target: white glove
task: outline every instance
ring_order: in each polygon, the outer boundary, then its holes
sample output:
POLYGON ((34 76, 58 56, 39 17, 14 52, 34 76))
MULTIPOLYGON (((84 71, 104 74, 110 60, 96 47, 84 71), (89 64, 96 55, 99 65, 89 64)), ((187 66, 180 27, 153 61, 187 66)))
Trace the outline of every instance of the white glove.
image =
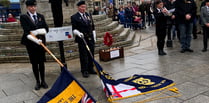
POLYGON ((38 29, 31 31, 30 32, 35 35, 44 35, 48 32, 45 31, 47 30, 43 28, 39 29, 38 29))
POLYGON ((76 29, 74 31, 73 29, 73 34, 76 35, 81 38, 84 37, 83 33, 82 33, 76 29))
POLYGON ((96 41, 96 32, 97 31, 93 30, 93 35, 95 43, 96 41))
POLYGON ((40 45, 41 42, 42 44, 42 40, 34 38, 32 35, 28 34, 27 37, 28 39, 39 45, 40 45))

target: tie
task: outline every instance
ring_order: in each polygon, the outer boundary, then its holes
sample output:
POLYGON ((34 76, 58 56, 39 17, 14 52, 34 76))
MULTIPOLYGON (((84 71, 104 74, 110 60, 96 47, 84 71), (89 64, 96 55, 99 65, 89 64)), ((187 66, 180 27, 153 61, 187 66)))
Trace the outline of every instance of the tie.
POLYGON ((86 23, 88 22, 86 17, 84 13, 83 15, 83 18, 86 23))
POLYGON ((36 25, 38 21, 37 20, 36 15, 33 15, 34 21, 36 25))

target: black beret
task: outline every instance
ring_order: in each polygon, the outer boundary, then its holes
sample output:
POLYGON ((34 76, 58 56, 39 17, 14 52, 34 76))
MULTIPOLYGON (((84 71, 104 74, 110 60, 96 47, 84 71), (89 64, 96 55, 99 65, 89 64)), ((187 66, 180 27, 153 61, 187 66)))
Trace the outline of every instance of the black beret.
POLYGON ((205 0, 205 2, 209 2, 209 0, 205 0))
POLYGON ((36 0, 28 0, 25 2, 26 6, 30 6, 37 5, 37 4, 36 0))
POLYGON ((77 6, 84 5, 85 3, 85 1, 79 1, 77 4, 77 6))

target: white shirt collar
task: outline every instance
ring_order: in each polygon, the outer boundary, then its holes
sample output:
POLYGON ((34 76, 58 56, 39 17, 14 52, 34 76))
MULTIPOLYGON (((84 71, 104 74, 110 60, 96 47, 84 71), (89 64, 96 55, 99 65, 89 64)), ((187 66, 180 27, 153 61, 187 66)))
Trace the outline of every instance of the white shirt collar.
POLYGON ((33 17, 34 16, 32 15, 36 15, 37 18, 37 14, 36 12, 33 14, 32 13, 28 11, 28 12, 30 16, 33 20, 34 21, 35 21, 33 17))
POLYGON ((33 14, 32 13, 28 11, 28 12, 32 18, 33 15, 35 15, 37 16, 37 13, 36 12, 33 14))

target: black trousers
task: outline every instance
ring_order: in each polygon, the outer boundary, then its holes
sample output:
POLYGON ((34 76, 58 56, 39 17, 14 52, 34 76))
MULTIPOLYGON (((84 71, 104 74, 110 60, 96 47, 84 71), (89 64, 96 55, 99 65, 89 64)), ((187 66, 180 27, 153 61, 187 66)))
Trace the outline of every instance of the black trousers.
MULTIPOLYGON (((83 41, 79 41, 78 44, 79 50, 80 62, 81 68, 81 72, 88 71, 89 71, 89 72, 94 70, 93 67, 93 61, 91 56, 89 52, 86 47, 85 43, 83 41)), ((94 40, 92 37, 91 40, 85 39, 87 43, 87 44, 89 47, 90 51, 92 54, 93 57, 94 55, 94 43, 95 45, 94 40)))
POLYGON ((32 63, 32 67, 33 73, 34 75, 37 83, 40 83, 40 78, 38 77, 41 77, 41 81, 44 82, 45 82, 45 69, 44 62, 46 61, 45 52, 44 48, 39 45, 32 46, 28 46, 27 44, 26 48, 29 55, 30 61, 31 65, 32 63))
POLYGON ((164 28, 160 27, 162 28, 156 28, 157 44, 158 51, 159 50, 163 50, 165 42, 166 32, 166 27, 164 28))
POLYGON ((60 4, 61 3, 51 2, 51 8, 53 16, 54 23, 55 27, 62 27, 63 23, 63 18, 62 7, 62 3, 60 4))
POLYGON ((41 76, 41 82, 45 82, 45 69, 44 62, 39 62, 41 63, 32 63, 32 69, 37 83, 41 83, 40 82, 39 76, 40 78, 41 76), (39 75, 40 73, 40 76, 39 75))
POLYGON ((203 45, 204 49, 207 49, 207 45, 209 34, 209 27, 203 26, 203 45))

